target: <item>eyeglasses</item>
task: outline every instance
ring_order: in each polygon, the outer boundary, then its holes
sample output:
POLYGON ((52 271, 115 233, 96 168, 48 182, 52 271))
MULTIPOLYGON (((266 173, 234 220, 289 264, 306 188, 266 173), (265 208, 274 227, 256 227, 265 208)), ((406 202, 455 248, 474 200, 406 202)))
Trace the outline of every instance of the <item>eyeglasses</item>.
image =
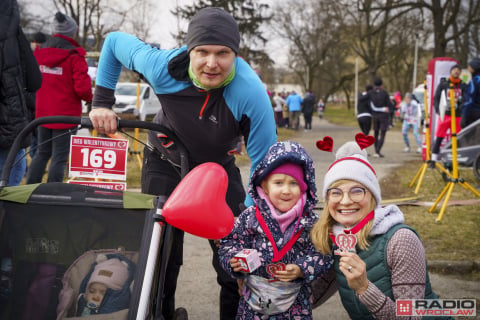
MULTIPOLYGON (((349 199, 353 202, 359 202, 363 200, 365 196, 367 190, 365 188, 361 187, 353 187, 347 191, 349 199)), ((331 189, 327 189, 327 200, 331 202, 336 203, 341 202, 344 196, 344 191, 338 188, 329 188, 331 189)))

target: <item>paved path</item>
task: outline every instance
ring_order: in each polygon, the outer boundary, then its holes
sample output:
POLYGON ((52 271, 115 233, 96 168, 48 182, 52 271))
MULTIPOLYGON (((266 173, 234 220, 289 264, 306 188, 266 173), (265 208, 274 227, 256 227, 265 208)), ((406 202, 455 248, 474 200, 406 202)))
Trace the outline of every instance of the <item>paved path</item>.
MULTIPOLYGON (((185 306, 188 310, 190 320, 204 320, 219 319, 218 305, 219 287, 216 282, 216 276, 211 264, 212 254, 207 241, 187 234, 185 240, 184 265, 181 270, 177 292, 177 306, 185 306)), ((355 128, 332 125, 325 121, 315 118, 313 124, 313 130, 309 132, 299 131, 293 140, 297 141, 305 147, 315 162, 317 187, 321 190, 325 172, 334 159, 334 153, 319 151, 315 146, 315 142, 327 135, 334 139, 334 152, 346 141, 354 140, 354 136, 359 130, 355 128)), ((419 159, 420 155, 413 153, 403 153, 404 145, 400 131, 388 131, 385 144, 382 151, 386 158, 369 158, 381 180, 389 171, 400 165, 405 161, 419 159)), ((437 294, 445 298, 480 297, 480 283, 456 279, 452 277, 432 274, 431 279, 433 288, 437 294)), ((349 319, 341 304, 338 294, 336 294, 320 307, 314 310, 314 319, 321 319, 337 320, 349 319)), ((245 166, 241 168, 245 186, 247 183, 249 167, 245 166)), ((373 149, 368 151, 373 155, 373 149)))

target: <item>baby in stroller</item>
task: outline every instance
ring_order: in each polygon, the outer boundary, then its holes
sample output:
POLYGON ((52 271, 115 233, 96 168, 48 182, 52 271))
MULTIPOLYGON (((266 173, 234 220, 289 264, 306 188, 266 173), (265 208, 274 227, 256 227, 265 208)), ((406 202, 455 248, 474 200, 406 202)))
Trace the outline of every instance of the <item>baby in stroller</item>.
POLYGON ((87 316, 92 314, 109 313, 115 312, 129 307, 130 293, 129 287, 133 277, 135 265, 132 262, 120 255, 106 255, 102 254, 97 256, 97 261, 93 263, 90 271, 81 283, 80 292, 77 302, 77 316, 87 316))
POLYGON ((95 319, 112 320, 127 319, 130 305, 131 295, 138 257, 138 253, 133 251, 121 251, 114 249, 102 249, 88 251, 81 255, 68 269, 65 273, 62 280, 62 289, 59 296, 59 302, 57 308, 57 320, 70 319, 78 319, 82 317, 95 316, 95 319))

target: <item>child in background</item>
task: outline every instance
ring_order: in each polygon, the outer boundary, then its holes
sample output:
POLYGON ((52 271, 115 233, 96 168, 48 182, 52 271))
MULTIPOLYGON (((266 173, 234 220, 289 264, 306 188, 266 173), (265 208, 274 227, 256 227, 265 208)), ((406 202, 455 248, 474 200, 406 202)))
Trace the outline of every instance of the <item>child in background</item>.
POLYGON ((133 279, 135 264, 122 256, 116 254, 108 255, 101 254, 97 257, 97 261, 92 265, 92 269, 82 282, 80 289, 81 294, 79 295, 77 305, 77 316, 87 316, 97 314, 104 314, 114 312, 129 308, 130 296, 130 290, 129 286, 133 279))
POLYGON ((313 161, 302 146, 297 143, 288 141, 277 143, 271 146, 264 159, 259 163, 250 180, 249 192, 256 204, 242 212, 235 224, 233 231, 220 242, 219 256, 223 268, 239 281, 242 286, 242 295, 237 313, 237 319, 262 319, 275 314, 275 319, 312 318, 311 297, 311 282, 329 270, 333 263, 330 255, 325 256, 315 251, 310 239, 309 233, 318 216, 312 210, 317 201, 313 161), (245 248, 258 250, 261 266, 250 273, 241 272, 241 263, 234 256, 245 248))
POLYGON ((411 93, 407 93, 403 101, 400 106, 400 116, 403 120, 402 125, 402 133, 404 140, 406 146, 404 150, 406 152, 410 152, 410 145, 408 137, 408 131, 411 127, 415 138, 417 146, 416 153, 421 153, 422 149, 421 145, 422 146, 419 134, 419 115, 420 115, 418 103, 413 99, 411 93))

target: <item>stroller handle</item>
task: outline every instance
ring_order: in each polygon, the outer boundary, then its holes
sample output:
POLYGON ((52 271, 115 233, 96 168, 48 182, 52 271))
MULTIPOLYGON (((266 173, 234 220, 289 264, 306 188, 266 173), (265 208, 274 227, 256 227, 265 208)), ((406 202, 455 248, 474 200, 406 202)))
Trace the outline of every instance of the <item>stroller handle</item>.
MULTIPOLYGON (((81 125, 81 127, 86 128, 93 129, 93 125, 88 117, 60 116, 49 116, 35 119, 28 124, 19 134, 14 141, 11 147, 3 168, 0 180, 0 188, 8 185, 9 178, 11 169, 14 163, 16 156, 20 149, 21 143, 27 135, 31 133, 38 125, 57 123, 72 124, 81 125)), ((135 120, 120 120, 119 118, 117 125, 118 129, 125 128, 140 128, 163 133, 173 140, 179 149, 181 160, 181 164, 182 178, 188 170, 188 163, 187 152, 185 147, 174 133, 173 131, 162 125, 150 122, 135 120)))

